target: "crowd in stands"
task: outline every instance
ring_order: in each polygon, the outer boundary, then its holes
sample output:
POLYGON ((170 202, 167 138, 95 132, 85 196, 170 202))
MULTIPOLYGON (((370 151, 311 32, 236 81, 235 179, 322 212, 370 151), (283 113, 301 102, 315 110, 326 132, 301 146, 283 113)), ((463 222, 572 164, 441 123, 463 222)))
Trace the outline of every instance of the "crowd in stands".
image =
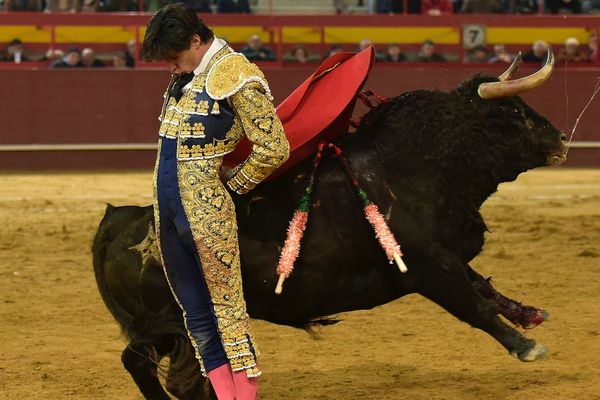
POLYGON ((105 55, 100 59, 92 48, 85 48, 81 49, 72 47, 65 51, 51 48, 44 54, 40 56, 32 56, 25 51, 23 43, 18 39, 14 39, 4 49, 0 50, 0 62, 10 62, 18 64, 30 61, 44 62, 48 64, 49 68, 98 68, 107 66, 123 68, 131 68, 135 66, 135 41, 131 40, 127 43, 124 51, 113 52, 105 55))
POLYGON ((6 6, 11 11, 76 12, 131 12, 138 11, 153 12, 170 3, 179 2, 187 3, 200 13, 209 13, 213 12, 224 13, 251 13, 250 6, 248 0, 142 0, 33 0, 0 0, 0 7, 6 6))
MULTIPOLYGON (((26 53, 22 42, 18 39, 14 39, 0 53, 0 61, 19 63, 30 61, 47 62, 50 68, 97 68, 107 66, 123 68, 135 66, 135 40, 129 40, 125 50, 105 55, 100 59, 91 48, 78 49, 74 47, 64 51, 56 49, 49 50, 41 57, 35 58, 26 53)), ((434 62, 438 63, 456 60, 456 55, 442 54, 432 40, 425 40, 418 51, 405 53, 398 44, 390 44, 385 47, 385 51, 381 51, 381 46, 376 46, 370 39, 364 38, 353 51, 360 51, 371 46, 375 48, 375 60, 380 63, 407 63, 411 62, 424 63, 434 62)), ((596 63, 600 61, 598 52, 597 35, 591 34, 586 45, 582 45, 577 38, 571 37, 567 38, 563 47, 555 50, 557 63, 596 63)), ((469 50, 462 60, 463 63, 511 63, 517 55, 509 53, 504 45, 497 44, 491 47, 477 46, 469 50)), ((311 53, 306 46, 298 44, 283 56, 282 61, 289 63, 300 63, 318 62, 345 49, 340 45, 332 45, 325 54, 311 53)), ((277 58, 273 50, 262 42, 259 35, 251 35, 247 44, 238 50, 252 61, 273 61, 277 58)), ((528 63, 544 63, 547 51, 546 42, 540 40, 533 43, 530 49, 522 49, 522 61, 528 63)))
MULTIPOLYGON (((406 4, 406 13, 415 14, 440 15, 456 13, 498 13, 521 14, 543 13, 562 14, 600 13, 600 0, 538 0, 492 0, 322 0, 332 4, 332 10, 340 14, 354 12, 360 9, 372 14, 404 14, 406 4)), ((0 7, 13 11, 75 12, 124 12, 141 11, 152 12, 169 3, 177 1, 189 4, 202 13, 252 13, 250 1, 246 0, 0 0, 0 7)), ((277 6, 276 0, 273 7, 277 6)))
MULTIPOLYGON (((384 14, 405 14, 404 8, 406 4, 406 13, 413 14, 425 14, 435 16, 456 13, 466 13, 489 14, 497 13, 514 14, 529 14, 538 13, 565 14, 596 13, 600 12, 600 0, 538 0, 503 0, 363 0, 358 3, 366 2, 368 13, 373 14, 379 13, 384 14)), ((343 0, 335 0, 337 12, 341 13, 349 9, 348 5, 351 1, 343 0), (339 2, 344 3, 341 7, 339 2)))

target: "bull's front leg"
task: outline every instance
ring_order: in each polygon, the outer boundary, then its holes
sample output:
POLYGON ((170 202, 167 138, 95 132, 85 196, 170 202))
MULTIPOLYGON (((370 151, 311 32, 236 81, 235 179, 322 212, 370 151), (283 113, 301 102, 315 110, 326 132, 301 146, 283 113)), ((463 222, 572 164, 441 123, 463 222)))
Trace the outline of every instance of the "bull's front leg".
POLYGON ((170 359, 168 373, 166 379, 166 387, 168 392, 180 400, 217 400, 217 397, 208 380, 202 376, 199 363, 195 356, 195 351, 190 341, 187 337, 183 336, 178 338, 173 350, 169 355, 170 359))
POLYGON ((484 298, 493 302, 496 307, 496 313, 501 315, 514 324, 525 329, 533 329, 549 318, 549 313, 545 310, 532 306, 523 304, 505 296, 494 288, 491 283, 491 278, 484 278, 467 264, 466 269, 469 278, 476 289, 484 298))
MULTIPOLYGON (((477 290, 472 283, 461 265, 453 265, 438 263, 415 263, 412 271, 420 275, 418 292, 439 305, 456 317, 472 326, 488 333, 504 346, 510 354, 516 356, 522 361, 533 361, 543 357, 548 350, 542 345, 537 343, 533 340, 525 337, 515 329, 502 321, 496 314, 496 306, 490 301, 485 299, 477 290)), ((410 261, 406 264, 411 265, 410 261)))

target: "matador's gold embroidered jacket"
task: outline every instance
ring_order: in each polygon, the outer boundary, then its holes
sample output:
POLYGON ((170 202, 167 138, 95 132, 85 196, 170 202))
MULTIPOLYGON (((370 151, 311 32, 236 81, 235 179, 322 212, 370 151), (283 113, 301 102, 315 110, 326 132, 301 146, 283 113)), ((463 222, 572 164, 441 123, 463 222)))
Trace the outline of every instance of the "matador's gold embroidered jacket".
MULTIPOLYGON (((190 88, 178 102, 167 91, 160 119, 160 140, 177 139, 177 176, 182 204, 191 227, 214 308, 223 345, 233 370, 247 370, 249 376, 260 375, 255 359, 249 348, 248 338, 254 343, 248 324, 248 317, 243 296, 235 209, 231 197, 220 180, 219 173, 224 155, 234 150, 244 135, 253 143, 252 152, 242 164, 236 168, 226 184, 234 191, 241 194, 246 193, 265 178, 288 158, 289 148, 281 122, 276 115, 268 85, 261 71, 243 56, 225 46, 211 58, 205 71, 194 77, 190 88)), ((156 231, 160 236, 160 225, 155 175, 155 207, 156 231)), ((160 167, 158 158, 155 171, 160 167)), ((197 350, 196 357, 202 361, 197 350)))

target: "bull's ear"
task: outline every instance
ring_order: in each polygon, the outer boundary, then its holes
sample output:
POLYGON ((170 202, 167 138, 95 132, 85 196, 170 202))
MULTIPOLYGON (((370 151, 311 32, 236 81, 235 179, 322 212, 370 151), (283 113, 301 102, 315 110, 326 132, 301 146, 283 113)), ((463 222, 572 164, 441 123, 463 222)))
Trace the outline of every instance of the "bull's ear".
POLYGON ((480 74, 477 74, 470 79, 460 84, 456 91, 459 96, 467 100, 472 101, 481 102, 483 99, 479 96, 478 92, 479 88, 482 84, 489 83, 499 82, 498 78, 492 76, 480 74))

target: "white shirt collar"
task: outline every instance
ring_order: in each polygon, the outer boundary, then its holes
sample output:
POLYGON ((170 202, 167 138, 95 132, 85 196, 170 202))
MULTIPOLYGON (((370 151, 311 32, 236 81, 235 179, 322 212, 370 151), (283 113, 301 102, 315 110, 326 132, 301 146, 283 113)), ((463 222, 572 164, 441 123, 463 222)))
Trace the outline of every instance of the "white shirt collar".
POLYGON ((217 52, 227 45, 225 41, 215 36, 212 42, 207 51, 202 58, 199 64, 193 72, 195 76, 199 75, 205 71, 210 61, 217 52))
MULTIPOLYGON (((210 61, 217 52, 227 45, 225 41, 215 36, 212 42, 207 51, 203 56, 201 60, 199 65, 193 70, 194 76, 197 76, 205 71, 210 61)), ((186 93, 187 91, 191 89, 193 80, 191 81, 182 88, 182 93, 186 93)))

